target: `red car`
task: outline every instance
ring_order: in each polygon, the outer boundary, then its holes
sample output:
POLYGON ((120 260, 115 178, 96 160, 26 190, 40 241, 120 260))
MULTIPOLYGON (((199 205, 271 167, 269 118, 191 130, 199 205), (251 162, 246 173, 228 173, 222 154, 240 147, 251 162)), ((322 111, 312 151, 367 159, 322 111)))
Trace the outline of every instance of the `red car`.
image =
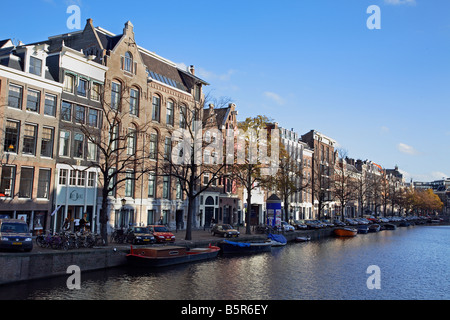
POLYGON ((154 236, 157 243, 162 243, 175 242, 175 236, 174 234, 170 232, 168 228, 162 225, 149 225, 148 227, 149 231, 153 233, 154 236))

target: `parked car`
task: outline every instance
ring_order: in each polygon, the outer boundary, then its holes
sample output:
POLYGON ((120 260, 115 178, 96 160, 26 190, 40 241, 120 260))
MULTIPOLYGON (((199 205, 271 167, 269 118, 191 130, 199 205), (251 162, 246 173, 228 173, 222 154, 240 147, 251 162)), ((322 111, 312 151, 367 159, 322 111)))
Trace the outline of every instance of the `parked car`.
POLYGON ((33 249, 33 245, 32 236, 28 229, 27 223, 23 220, 11 219, 0 219, 0 249, 24 250, 24 251, 28 252, 33 249))
POLYGON ((281 221, 281 227, 284 232, 295 231, 295 228, 285 221, 281 221))
POLYGON ((155 243, 156 241, 154 235, 150 232, 148 228, 144 227, 139 227, 135 226, 128 229, 126 235, 126 241, 131 243, 134 244, 146 244, 155 243))
POLYGON ((297 220, 293 221, 292 225, 293 225, 295 229, 300 230, 308 229, 307 228, 307 226, 304 220, 297 220))
POLYGON ((214 236, 217 234, 222 236, 225 237, 238 237, 240 234, 240 232, 235 229, 235 228, 228 224, 217 224, 213 226, 211 230, 211 234, 214 236))
POLYGON ((157 243, 160 243, 175 242, 175 235, 172 233, 170 231, 166 226, 162 225, 149 225, 148 228, 151 233, 152 231, 153 236, 154 236, 157 243))

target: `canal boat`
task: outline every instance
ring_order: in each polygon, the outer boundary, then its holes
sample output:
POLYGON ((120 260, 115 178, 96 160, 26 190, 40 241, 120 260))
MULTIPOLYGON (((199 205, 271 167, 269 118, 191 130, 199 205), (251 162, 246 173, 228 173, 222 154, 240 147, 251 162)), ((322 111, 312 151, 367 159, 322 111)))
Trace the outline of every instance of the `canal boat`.
POLYGON ((218 254, 221 248, 211 245, 207 248, 196 248, 188 250, 187 248, 178 246, 166 246, 146 248, 134 248, 131 246, 130 252, 126 257, 129 265, 143 267, 162 267, 179 264, 215 258, 218 254))
POLYGON ((334 233, 336 236, 343 237, 353 237, 357 235, 357 229, 349 227, 341 227, 343 228, 338 228, 334 229, 334 233))
POLYGON ((279 234, 270 234, 269 233, 268 238, 271 242, 273 248, 274 247, 284 246, 287 244, 287 240, 283 235, 279 234))
POLYGON ((379 232, 381 228, 382 227, 378 224, 373 224, 369 226, 369 232, 379 232))
POLYGON ((384 230, 396 230, 397 228, 395 224, 385 223, 387 224, 385 224, 381 227, 383 231, 384 230))
POLYGON ((368 225, 361 225, 357 227, 357 233, 362 234, 367 234, 369 232, 369 228, 368 225))
POLYGON ((249 254, 266 252, 270 252, 272 247, 272 243, 270 240, 259 242, 235 242, 227 240, 224 240, 218 244, 223 254, 249 254))
POLYGON ((296 237, 295 240, 297 242, 306 242, 311 240, 311 238, 309 235, 305 237, 296 237))

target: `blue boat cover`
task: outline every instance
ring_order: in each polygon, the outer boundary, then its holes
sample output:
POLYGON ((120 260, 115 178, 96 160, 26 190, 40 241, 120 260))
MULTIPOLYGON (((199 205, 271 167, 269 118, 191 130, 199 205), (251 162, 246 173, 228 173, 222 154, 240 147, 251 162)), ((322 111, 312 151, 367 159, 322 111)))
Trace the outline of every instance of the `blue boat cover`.
POLYGON ((222 241, 224 242, 231 245, 241 247, 249 247, 252 245, 249 243, 240 242, 236 242, 225 240, 222 241))
POLYGON ((279 234, 269 234, 268 237, 270 239, 284 244, 288 242, 287 241, 285 237, 283 235, 279 234))

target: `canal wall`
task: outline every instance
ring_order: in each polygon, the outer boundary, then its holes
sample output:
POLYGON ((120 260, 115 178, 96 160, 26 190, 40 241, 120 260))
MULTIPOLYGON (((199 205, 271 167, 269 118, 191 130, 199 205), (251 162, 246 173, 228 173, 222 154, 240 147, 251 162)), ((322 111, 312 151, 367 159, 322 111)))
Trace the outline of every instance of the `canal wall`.
POLYGON ((1 270, 0 285, 36 279, 48 278, 55 276, 67 275, 67 268, 72 265, 80 266, 81 271, 88 271, 114 267, 122 265, 127 262, 125 256, 129 252, 129 248, 116 248, 109 247, 89 250, 76 250, 64 252, 54 251, 55 252, 35 253, 31 254, 25 253, 2 253, 0 256, 0 266, 1 270))

